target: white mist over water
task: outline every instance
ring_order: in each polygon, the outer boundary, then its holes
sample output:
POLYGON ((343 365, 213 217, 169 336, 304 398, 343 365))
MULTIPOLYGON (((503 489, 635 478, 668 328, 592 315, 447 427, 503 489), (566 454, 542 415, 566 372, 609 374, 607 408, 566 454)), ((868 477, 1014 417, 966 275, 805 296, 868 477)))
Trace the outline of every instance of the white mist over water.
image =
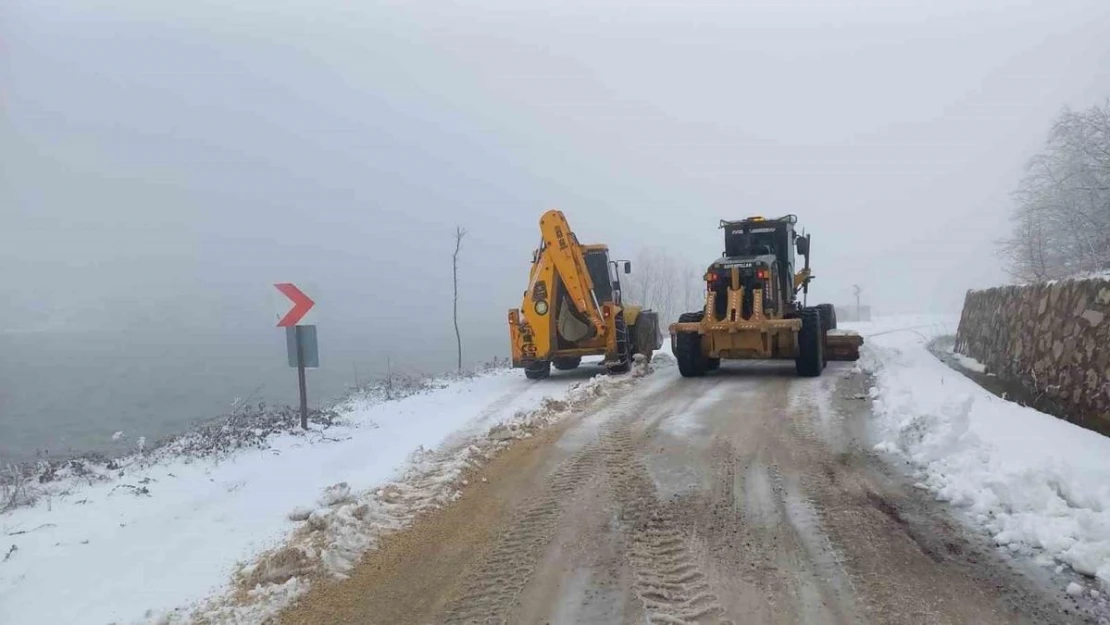
MULTIPOLYGON (((191 425, 229 412, 235 400, 297 405, 296 370, 287 366, 284 330, 263 328, 256 332, 183 331, 175 334, 124 331, 0 333, 0 428, 0 463, 30 460, 39 455, 58 457, 75 453, 132 451, 140 436, 151 442, 188 429, 191 425)), ((319 330, 321 368, 308 370, 309 405, 314 408, 345 395, 355 382, 356 369, 361 384, 385 374, 387 363, 396 374, 436 373, 452 368, 454 354, 413 360, 412 354, 392 354, 376 349, 371 337, 340 333, 323 326, 319 330)), ((474 347, 474 358, 506 357, 501 345, 494 343, 485 348, 474 347)))

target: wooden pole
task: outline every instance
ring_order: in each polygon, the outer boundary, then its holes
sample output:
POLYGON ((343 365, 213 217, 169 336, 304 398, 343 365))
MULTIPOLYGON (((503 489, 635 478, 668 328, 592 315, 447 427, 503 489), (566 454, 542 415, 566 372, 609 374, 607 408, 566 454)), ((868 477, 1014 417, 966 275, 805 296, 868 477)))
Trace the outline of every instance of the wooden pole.
POLYGON ((457 313, 458 309, 458 258, 462 239, 467 232, 459 226, 457 226, 456 233, 456 247, 453 256, 453 285, 454 289, 453 320, 457 343, 457 371, 462 372, 462 367, 461 335, 459 330, 457 313))

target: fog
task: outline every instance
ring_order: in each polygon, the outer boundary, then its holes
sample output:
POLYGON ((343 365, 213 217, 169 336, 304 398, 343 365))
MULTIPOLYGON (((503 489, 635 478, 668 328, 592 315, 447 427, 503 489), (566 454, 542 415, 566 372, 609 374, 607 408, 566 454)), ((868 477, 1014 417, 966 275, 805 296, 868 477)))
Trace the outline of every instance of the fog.
POLYGON ((1103 0, 1050 3, 661 3, 638 7, 616 2, 219 2, 9 0, 0 11, 0 212, 0 283, 7 331, 143 328, 153 332, 273 332, 269 301, 273 281, 315 283, 321 338, 344 336, 348 348, 437 368, 453 361, 450 261, 455 225, 467 228, 460 263, 460 322, 467 362, 507 355, 505 315, 524 289, 541 211, 560 207, 582 240, 608 243, 616 257, 633 257, 646 246, 662 247, 684 262, 705 266, 722 251, 718 219, 794 213, 813 238, 814 299, 847 303, 854 283, 879 313, 958 311, 965 289, 1005 282, 993 241, 1005 235, 1013 187, 1055 115, 1065 106, 1083 107, 1110 95, 1110 5, 1103 0))

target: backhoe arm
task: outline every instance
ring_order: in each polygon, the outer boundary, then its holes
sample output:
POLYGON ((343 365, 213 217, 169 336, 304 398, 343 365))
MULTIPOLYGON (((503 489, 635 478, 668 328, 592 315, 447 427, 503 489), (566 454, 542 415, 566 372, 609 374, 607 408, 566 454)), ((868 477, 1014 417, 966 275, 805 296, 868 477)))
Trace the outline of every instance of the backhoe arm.
POLYGON ((594 295, 594 287, 587 268, 582 248, 562 212, 557 210, 549 210, 541 218, 540 223, 543 245, 540 254, 549 257, 539 259, 541 263, 545 260, 549 261, 560 278, 570 301, 577 311, 586 317, 600 336, 605 335, 607 326, 601 308, 594 295))

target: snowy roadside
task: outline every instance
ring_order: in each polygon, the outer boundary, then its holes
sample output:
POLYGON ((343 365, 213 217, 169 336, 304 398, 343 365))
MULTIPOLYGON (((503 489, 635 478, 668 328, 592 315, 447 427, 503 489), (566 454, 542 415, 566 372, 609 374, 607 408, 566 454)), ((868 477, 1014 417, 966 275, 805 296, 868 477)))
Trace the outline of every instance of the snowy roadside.
MULTIPOLYGON (((854 326, 867 338, 861 365, 876 376, 871 392, 876 420, 877 450, 908 461, 914 468, 919 487, 934 493, 937 499, 961 508, 1004 549, 1035 558, 1042 565, 1069 568, 1091 579, 1091 590, 1072 584, 1067 593, 1100 597, 1099 589, 1110 583, 1110 486, 1105 477, 1110 470, 1110 439, 1033 409, 1000 399, 929 353, 927 345, 931 339, 956 332, 957 319, 902 318, 854 326)), ((978 363, 969 361, 961 364, 974 371, 978 363)))
POLYGON ((356 398, 339 407, 331 425, 315 424, 307 434, 291 432, 261 433, 254 445, 215 456, 175 454, 165 450, 155 459, 121 459, 124 466, 95 475, 65 473, 52 482, 50 496, 0 516, 0 622, 13 625, 89 623, 260 623, 307 589, 314 575, 343 575, 385 533, 404 527, 418 514, 457 498, 464 474, 511 441, 579 410, 589 401, 632 383, 652 369, 639 363, 631 376, 595 376, 590 368, 537 383, 525 380, 519 371, 501 370, 446 384, 402 399, 356 398))

